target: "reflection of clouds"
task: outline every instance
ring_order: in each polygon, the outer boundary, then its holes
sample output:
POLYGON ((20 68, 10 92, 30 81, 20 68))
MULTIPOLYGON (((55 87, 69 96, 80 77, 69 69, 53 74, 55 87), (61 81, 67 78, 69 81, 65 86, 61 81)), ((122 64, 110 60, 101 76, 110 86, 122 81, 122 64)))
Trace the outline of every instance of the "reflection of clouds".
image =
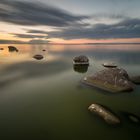
POLYGON ((23 62, 18 64, 14 64, 9 66, 2 70, 0 74, 2 78, 0 80, 0 88, 5 87, 11 84, 13 84, 18 81, 24 79, 36 78, 43 77, 48 77, 52 75, 56 75, 65 71, 70 68, 68 64, 64 61, 63 60, 60 60, 56 61, 42 63, 34 62, 23 62))
POLYGON ((126 51, 124 51, 112 49, 97 49, 93 48, 95 49, 85 50, 81 50, 77 51, 71 50, 65 50, 62 52, 53 52, 53 54, 57 54, 59 53, 64 55, 62 56, 69 57, 73 57, 80 54, 83 54, 94 58, 94 60, 99 61, 107 61, 108 59, 109 63, 111 61, 117 62, 121 64, 139 64, 140 60, 140 55, 139 57, 140 51, 140 50, 138 51, 139 50, 133 51, 135 50, 131 51, 124 50, 126 51))

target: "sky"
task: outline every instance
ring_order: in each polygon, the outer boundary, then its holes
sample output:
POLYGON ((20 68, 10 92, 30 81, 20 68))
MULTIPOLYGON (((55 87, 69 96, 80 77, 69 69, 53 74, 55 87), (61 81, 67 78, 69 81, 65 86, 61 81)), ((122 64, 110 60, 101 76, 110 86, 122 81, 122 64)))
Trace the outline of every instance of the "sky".
POLYGON ((140 0, 29 0, 0 0, 0 44, 18 43, 57 43, 72 44, 95 43, 140 43, 140 0))

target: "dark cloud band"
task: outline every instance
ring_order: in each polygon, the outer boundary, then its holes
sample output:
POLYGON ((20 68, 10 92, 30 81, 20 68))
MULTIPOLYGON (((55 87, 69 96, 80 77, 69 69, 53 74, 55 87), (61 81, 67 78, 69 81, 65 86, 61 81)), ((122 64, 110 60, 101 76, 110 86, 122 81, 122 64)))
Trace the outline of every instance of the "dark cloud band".
POLYGON ((66 26, 71 24, 76 23, 86 18, 89 18, 86 16, 79 16, 73 15, 63 10, 40 3, 28 2, 23 1, 7 0, 1 0, 0 3, 0 21, 10 22, 11 23, 23 25, 44 25, 60 27, 66 26))
POLYGON ((88 28, 86 27, 80 28, 70 28, 64 29, 60 31, 49 32, 48 35, 48 37, 53 38, 51 37, 55 38, 72 39, 82 39, 80 38, 89 39, 104 39, 127 38, 140 38, 140 19, 128 19, 123 21, 122 21, 119 23, 111 25, 101 24, 97 24, 93 26, 88 28))

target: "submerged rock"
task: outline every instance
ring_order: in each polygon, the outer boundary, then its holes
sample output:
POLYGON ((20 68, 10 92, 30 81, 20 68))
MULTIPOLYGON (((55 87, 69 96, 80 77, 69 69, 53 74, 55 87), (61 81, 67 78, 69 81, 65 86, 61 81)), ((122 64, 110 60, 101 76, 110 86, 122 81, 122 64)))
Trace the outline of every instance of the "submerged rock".
POLYGON ((140 76, 132 76, 134 77, 130 77, 130 79, 133 83, 138 84, 140 84, 140 76))
POLYGON ((88 109, 89 111, 95 114, 104 120, 106 123, 114 125, 119 124, 120 124, 120 120, 116 115, 106 108, 98 104, 91 104, 88 109))
POLYGON ((73 65, 74 72, 75 71, 81 73, 86 73, 88 69, 88 66, 90 65, 73 65))
POLYGON ((0 48, 0 50, 4 50, 4 48, 0 48))
POLYGON ((129 77, 127 73, 124 69, 114 68, 110 69, 106 69, 96 73, 94 75, 90 76, 84 78, 83 83, 88 84, 88 85, 96 87, 107 91, 114 92, 128 91, 132 91, 133 89, 133 85, 131 81, 130 82, 129 77))
POLYGON ((131 122, 135 124, 140 124, 140 117, 132 113, 124 112, 123 111, 124 116, 131 122))
POLYGON ((32 57, 38 60, 40 60, 44 58, 42 55, 38 54, 36 55, 35 55, 32 57))
POLYGON ((116 68, 118 66, 114 63, 104 63, 103 66, 109 68, 116 68))
POLYGON ((78 56, 73 59, 73 61, 75 65, 80 65, 78 64, 83 65, 89 65, 89 60, 86 56, 82 55, 78 56))
POLYGON ((8 46, 9 52, 14 52, 14 51, 18 52, 18 49, 16 47, 12 46, 8 46))

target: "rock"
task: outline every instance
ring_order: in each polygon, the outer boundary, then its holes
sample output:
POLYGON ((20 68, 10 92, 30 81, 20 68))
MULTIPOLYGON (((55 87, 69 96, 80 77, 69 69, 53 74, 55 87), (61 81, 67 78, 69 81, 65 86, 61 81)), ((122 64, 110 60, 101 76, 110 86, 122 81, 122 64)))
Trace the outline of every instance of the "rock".
POLYGON ((42 51, 46 51, 44 48, 42 51))
POLYGON ((82 55, 78 56, 73 59, 73 63, 76 65, 80 65, 78 64, 83 65, 89 65, 89 60, 86 56, 82 55))
POLYGON ((38 60, 40 60, 44 58, 42 55, 38 54, 36 55, 35 55, 32 57, 38 60))
POLYGON ((88 69, 88 66, 90 65, 73 65, 74 72, 75 71, 81 73, 86 73, 88 69))
POLYGON ((18 52, 18 49, 16 47, 12 46, 8 46, 9 50, 9 52, 14 52, 14 51, 18 52))
POLYGON ((104 63, 103 66, 109 68, 116 68, 118 66, 114 63, 104 63))
POLYGON ((126 119, 131 122, 136 124, 140 124, 140 117, 139 117, 136 115, 132 113, 124 112, 123 111, 123 115, 127 118, 126 119))
POLYGON ((133 83, 138 84, 140 84, 140 76, 132 76, 134 77, 130 77, 130 79, 133 83))
POLYGON ((0 48, 0 50, 4 50, 4 48, 0 48))
POLYGON ((96 73, 92 76, 85 77, 83 81, 82 82, 91 86, 93 86, 107 91, 114 92, 128 91, 132 91, 133 89, 133 85, 131 81, 130 82, 129 77, 127 73, 124 69, 114 68, 110 68, 112 69, 106 69, 96 73))
POLYGON ((91 104, 88 109, 89 111, 95 114, 104 120, 106 123, 114 125, 119 124, 120 124, 121 121, 120 120, 116 115, 106 108, 98 104, 91 104))
POLYGON ((128 116, 131 122, 132 121, 134 123, 140 123, 140 119, 134 115, 132 115, 132 114, 128 116))

